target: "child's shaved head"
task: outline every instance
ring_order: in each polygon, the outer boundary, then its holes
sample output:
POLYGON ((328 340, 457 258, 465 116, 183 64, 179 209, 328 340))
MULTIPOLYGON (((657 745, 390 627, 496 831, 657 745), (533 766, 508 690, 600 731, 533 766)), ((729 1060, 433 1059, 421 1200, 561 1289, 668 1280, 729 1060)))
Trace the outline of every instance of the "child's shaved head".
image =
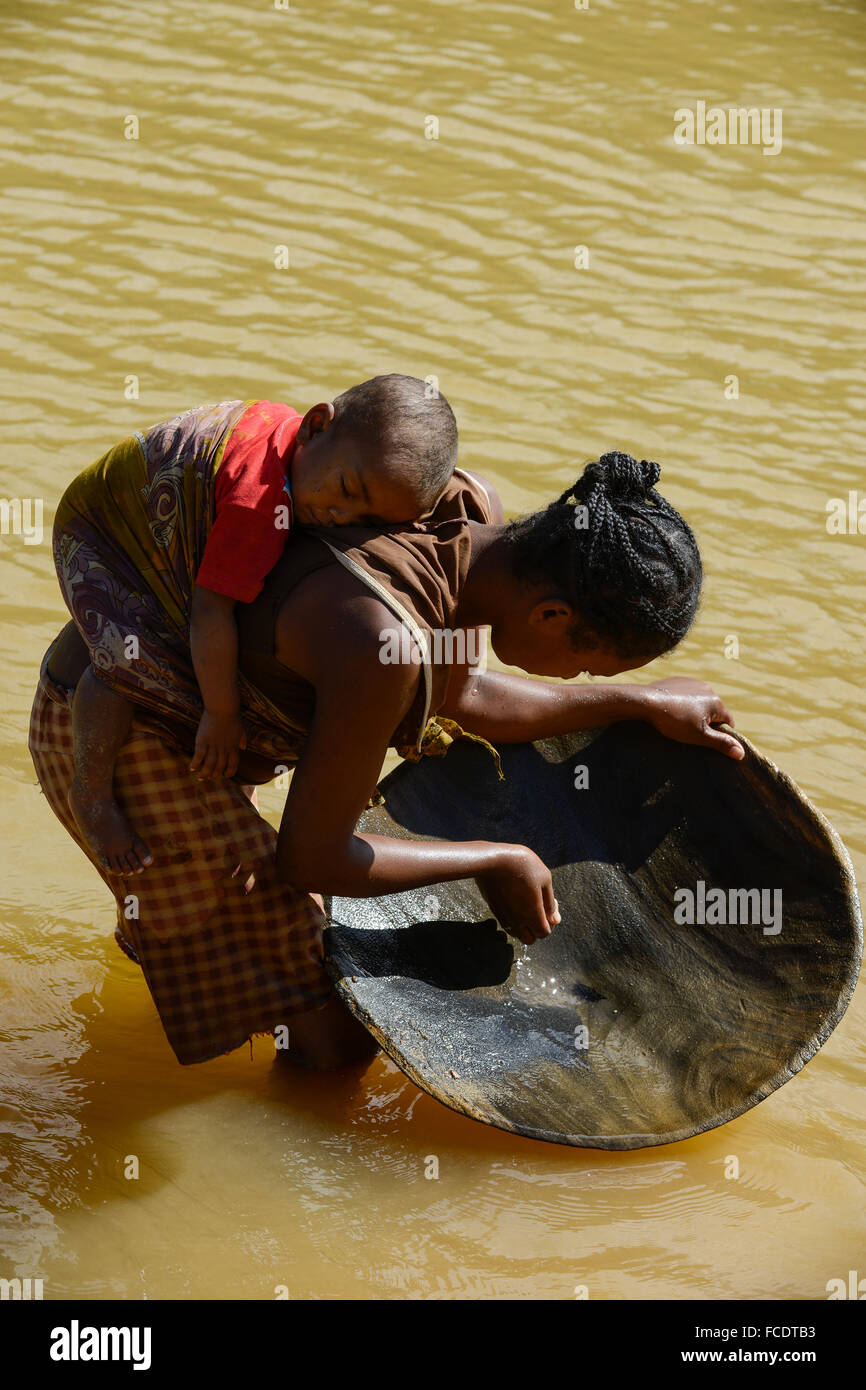
POLYGON ((457 460, 458 440, 456 420, 448 401, 421 379, 394 373, 375 377, 348 389, 334 399, 334 426, 339 434, 350 435, 361 444, 369 457, 370 451, 398 467, 406 484, 415 490, 425 508, 433 506, 451 477, 457 460))

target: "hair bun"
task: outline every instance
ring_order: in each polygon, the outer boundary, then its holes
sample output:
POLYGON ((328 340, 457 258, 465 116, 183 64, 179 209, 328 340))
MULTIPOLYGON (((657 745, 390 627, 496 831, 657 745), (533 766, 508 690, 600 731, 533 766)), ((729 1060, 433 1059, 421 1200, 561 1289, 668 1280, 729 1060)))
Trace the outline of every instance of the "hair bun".
POLYGON ((628 454, 614 450, 602 456, 597 464, 592 465, 585 471, 594 473, 594 481, 602 485, 612 498, 641 500, 645 498, 659 481, 661 470, 656 462, 644 460, 638 461, 628 454))
MULTIPOLYGON (((661 469, 658 463, 645 460, 637 461, 631 456, 620 451, 613 451, 602 455, 598 461, 586 465, 583 473, 574 486, 559 500, 564 501, 571 495, 576 496, 581 503, 590 503, 592 497, 607 498, 611 503, 647 500, 660 479, 661 469)), ((658 503, 660 500, 657 493, 653 500, 658 503)))

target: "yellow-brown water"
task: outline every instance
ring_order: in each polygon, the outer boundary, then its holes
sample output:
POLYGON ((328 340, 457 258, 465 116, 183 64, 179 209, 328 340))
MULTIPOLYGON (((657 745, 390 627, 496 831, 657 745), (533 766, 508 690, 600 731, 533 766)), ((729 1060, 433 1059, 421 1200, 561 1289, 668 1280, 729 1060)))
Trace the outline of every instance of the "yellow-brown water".
POLYGON ((711 680, 729 701, 741 728, 793 776, 835 823, 864 875, 864 535, 828 535, 826 502, 866 485, 863 468, 863 111, 866 23, 860 4, 797 0, 519 4, 416 0, 379 4, 225 1, 2 0, 3 121, 3 493, 45 501, 45 541, 0 537, 3 596, 3 897, 0 1128, 6 1218, 0 1274, 44 1278, 46 1296, 272 1298, 278 1285, 295 1297, 571 1297, 583 1285, 591 1298, 824 1298, 827 1279, 866 1272, 863 1232, 864 1004, 861 993, 823 1051, 793 1082, 732 1125, 681 1145, 631 1154, 587 1153, 519 1140, 455 1116, 419 1092, 386 1060, 351 1078, 275 1076, 266 1042, 198 1068, 180 1069, 169 1052, 138 971, 114 947, 108 894, 35 791, 24 735, 38 659, 64 617, 49 553, 51 511, 67 479, 125 433, 203 401, 262 395, 302 408, 378 371, 436 376, 459 416, 463 464, 489 474, 512 512, 549 501, 598 451, 617 446, 663 463, 662 487, 698 530, 709 574, 700 624, 663 669, 711 680), (783 110, 783 147, 675 145, 674 111, 698 103, 783 110), (138 1180, 123 1176, 128 1154, 140 1160, 138 1180), (288 246, 288 269, 275 268, 275 247, 288 246))

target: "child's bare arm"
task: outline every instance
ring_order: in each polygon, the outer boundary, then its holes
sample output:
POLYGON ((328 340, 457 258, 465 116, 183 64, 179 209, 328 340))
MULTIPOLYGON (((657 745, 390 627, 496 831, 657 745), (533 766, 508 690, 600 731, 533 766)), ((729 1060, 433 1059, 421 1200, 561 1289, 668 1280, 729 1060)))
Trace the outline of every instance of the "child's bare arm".
POLYGON ((239 714, 240 702, 237 672, 238 640, 234 611, 235 601, 226 596, 196 585, 191 605, 190 638, 191 654, 205 709, 197 734, 194 755, 189 768, 203 776, 219 775, 232 776, 237 769, 239 748, 243 746, 243 729, 239 714))

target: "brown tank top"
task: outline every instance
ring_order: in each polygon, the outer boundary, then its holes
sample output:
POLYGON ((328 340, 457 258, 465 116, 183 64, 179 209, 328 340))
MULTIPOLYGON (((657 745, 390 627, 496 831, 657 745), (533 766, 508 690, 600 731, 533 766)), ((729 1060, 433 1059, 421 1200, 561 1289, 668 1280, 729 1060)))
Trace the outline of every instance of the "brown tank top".
POLYGON ((259 597, 251 605, 238 605, 239 669, 243 685, 250 687, 301 737, 310 728, 315 702, 314 687, 276 659, 274 634, 277 615, 291 592, 304 578, 324 567, 340 563, 383 600, 395 615, 395 629, 406 629, 425 658, 419 666, 419 684, 411 709, 392 736, 391 745, 405 757, 417 758, 424 752, 440 752, 451 739, 448 730, 463 732, 446 720, 441 725, 432 719, 444 700, 451 664, 440 659, 443 644, 432 640, 432 633, 453 630, 458 597, 468 567, 470 552, 468 521, 491 522, 492 510, 488 489, 460 469, 456 471, 435 510, 425 521, 373 530, 355 527, 321 528, 293 534, 283 556, 271 572, 259 597))

